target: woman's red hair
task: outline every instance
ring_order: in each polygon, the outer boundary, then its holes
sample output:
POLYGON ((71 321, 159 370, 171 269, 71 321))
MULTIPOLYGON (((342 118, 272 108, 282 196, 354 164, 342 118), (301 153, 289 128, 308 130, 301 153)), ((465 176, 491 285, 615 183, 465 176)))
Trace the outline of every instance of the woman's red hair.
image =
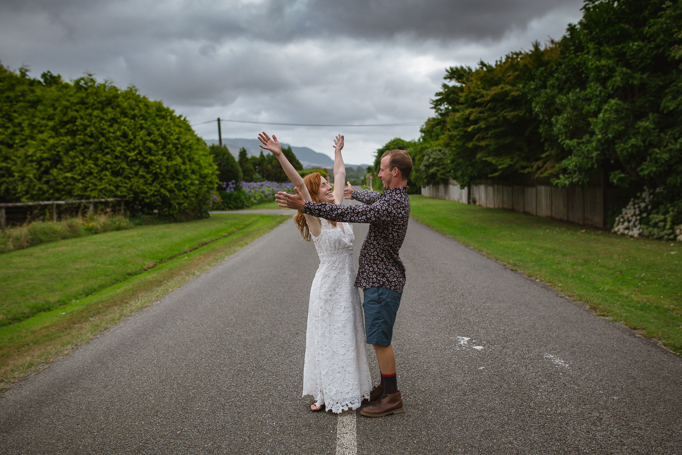
MULTIPOLYGON (((315 172, 304 177, 304 182, 307 188, 313 202, 323 202, 318 197, 318 193, 321 182, 321 175, 319 172, 315 172)), ((311 234, 305 216, 300 209, 295 216, 295 222, 304 240, 311 241, 311 234)), ((330 222, 335 228, 337 224, 334 220, 330 222)))

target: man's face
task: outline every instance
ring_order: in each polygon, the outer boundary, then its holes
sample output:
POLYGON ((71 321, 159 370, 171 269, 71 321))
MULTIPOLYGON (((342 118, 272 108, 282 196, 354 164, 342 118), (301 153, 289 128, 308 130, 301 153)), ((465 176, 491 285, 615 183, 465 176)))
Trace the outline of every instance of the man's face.
POLYGON ((378 175, 382 182, 384 189, 390 189, 393 179, 393 175, 392 171, 389 167, 390 156, 387 156, 381 159, 380 170, 378 175))

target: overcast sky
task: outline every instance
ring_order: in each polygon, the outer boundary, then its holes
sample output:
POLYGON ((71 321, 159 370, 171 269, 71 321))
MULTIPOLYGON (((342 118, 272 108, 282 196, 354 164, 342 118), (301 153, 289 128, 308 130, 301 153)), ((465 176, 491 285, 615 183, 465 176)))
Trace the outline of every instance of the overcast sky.
POLYGON ((333 155, 333 137, 338 133, 346 135, 345 161, 352 164, 372 163, 375 150, 393 138, 417 139, 420 125, 432 114, 429 102, 439 90, 446 67, 457 65, 476 65, 479 60, 493 62, 509 52, 529 48, 532 42, 562 37, 568 24, 580 20, 582 0, 170 0, 1 0, 0 5, 0 62, 14 70, 25 64, 34 78, 48 70, 70 80, 90 71, 100 80, 109 79, 120 87, 135 85, 142 94, 165 104, 190 120, 198 134, 207 139, 218 139, 216 122, 196 125, 219 117, 230 120, 307 124, 360 125, 408 123, 413 126, 363 127, 307 127, 222 123, 223 137, 254 138, 260 130, 276 134, 281 141, 333 155))

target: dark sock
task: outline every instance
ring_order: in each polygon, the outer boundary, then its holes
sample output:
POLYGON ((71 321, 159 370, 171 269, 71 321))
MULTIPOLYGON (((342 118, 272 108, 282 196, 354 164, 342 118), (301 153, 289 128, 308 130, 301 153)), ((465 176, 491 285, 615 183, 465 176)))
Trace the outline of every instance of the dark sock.
POLYGON ((384 380, 383 373, 382 375, 380 371, 381 382, 380 383, 381 386, 384 386, 384 380))
POLYGON ((398 392, 397 385, 397 375, 398 374, 394 373, 390 375, 386 375, 382 374, 382 382, 384 385, 384 393, 389 394, 394 394, 398 392))

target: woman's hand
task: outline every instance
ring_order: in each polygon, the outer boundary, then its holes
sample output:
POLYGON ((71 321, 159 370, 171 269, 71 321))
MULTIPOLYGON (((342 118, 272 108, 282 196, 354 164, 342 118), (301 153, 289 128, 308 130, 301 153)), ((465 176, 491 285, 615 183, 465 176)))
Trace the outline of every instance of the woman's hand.
POLYGON ((260 148, 267 150, 274 154, 278 158, 282 153, 281 145, 274 134, 271 139, 267 133, 263 132, 258 135, 258 138, 262 144, 259 144, 260 148))
POLYGON ((342 135, 337 135, 337 136, 334 141, 334 147, 336 152, 338 152, 342 150, 344 146, 344 136, 342 135))

